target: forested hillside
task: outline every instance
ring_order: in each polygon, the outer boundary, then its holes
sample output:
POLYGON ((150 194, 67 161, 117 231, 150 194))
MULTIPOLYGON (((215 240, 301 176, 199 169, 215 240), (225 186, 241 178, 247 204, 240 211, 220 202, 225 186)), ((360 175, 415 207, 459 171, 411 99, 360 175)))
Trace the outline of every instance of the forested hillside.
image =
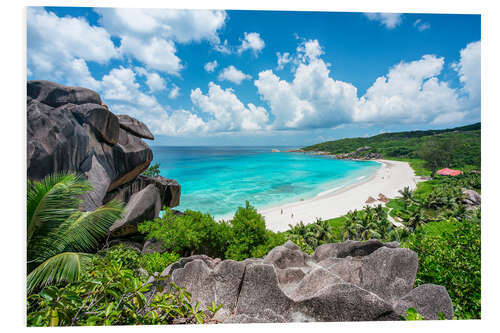
POLYGON ((323 151, 335 154, 349 153, 363 147, 371 147, 366 153, 373 152, 381 154, 383 158, 410 159, 419 158, 418 154, 419 148, 427 142, 432 140, 446 142, 454 152, 449 167, 470 166, 480 168, 481 162, 480 144, 481 134, 481 123, 476 123, 471 125, 449 129, 420 131, 413 131, 389 133, 385 133, 370 137, 364 138, 348 138, 320 143, 303 148, 303 150, 310 151, 323 151))

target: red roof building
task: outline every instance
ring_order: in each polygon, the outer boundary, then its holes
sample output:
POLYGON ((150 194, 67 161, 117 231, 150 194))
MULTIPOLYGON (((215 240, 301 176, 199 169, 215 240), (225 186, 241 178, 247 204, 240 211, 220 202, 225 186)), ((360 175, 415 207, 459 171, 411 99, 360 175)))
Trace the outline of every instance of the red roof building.
POLYGON ((441 175, 450 176, 457 176, 461 174, 463 174, 463 172, 459 170, 449 169, 450 168, 445 168, 440 170, 439 171, 438 169, 437 174, 441 175))

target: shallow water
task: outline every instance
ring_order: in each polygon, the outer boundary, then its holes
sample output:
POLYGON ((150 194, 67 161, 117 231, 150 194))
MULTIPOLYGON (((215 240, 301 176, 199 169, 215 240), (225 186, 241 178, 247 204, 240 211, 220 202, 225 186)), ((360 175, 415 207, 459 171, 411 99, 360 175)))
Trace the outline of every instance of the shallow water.
POLYGON ((380 167, 379 163, 371 161, 356 161, 336 160, 323 156, 315 156, 296 153, 274 153, 270 150, 274 148, 284 150, 296 147, 167 147, 153 146, 154 163, 160 162, 161 176, 176 179, 181 185, 181 203, 176 209, 182 210, 189 209, 207 212, 216 217, 226 216, 234 213, 239 206, 244 206, 246 199, 259 210, 287 203, 307 199, 336 190, 370 176, 380 167))

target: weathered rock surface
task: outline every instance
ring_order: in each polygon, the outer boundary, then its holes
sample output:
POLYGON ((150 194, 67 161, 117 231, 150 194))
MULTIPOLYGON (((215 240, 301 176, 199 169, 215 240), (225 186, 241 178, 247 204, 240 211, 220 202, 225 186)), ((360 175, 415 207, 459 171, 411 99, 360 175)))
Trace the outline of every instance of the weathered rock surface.
POLYGON ((154 136, 143 122, 140 121, 127 115, 117 115, 119 122, 119 126, 128 132, 136 136, 147 139, 154 140, 154 136))
POLYGON ((98 94, 92 90, 80 87, 72 87, 64 86, 54 82, 41 80, 39 81, 28 81, 27 92, 27 96, 39 102, 52 107, 58 107, 67 104, 79 104, 92 103, 101 105, 102 102, 98 94))
POLYGON ((408 249, 400 248, 398 242, 382 243, 376 240, 363 242, 348 241, 341 243, 321 245, 311 257, 302 252, 299 247, 290 241, 273 249, 262 259, 249 259, 239 262, 216 259, 201 255, 184 258, 166 268, 161 275, 168 278, 164 281, 158 281, 168 286, 169 280, 185 288, 193 294, 192 303, 199 301, 202 305, 210 305, 212 301, 223 306, 213 319, 226 323, 329 321, 353 321, 398 320, 408 307, 413 307, 423 315, 425 319, 437 319, 437 313, 442 312, 448 318, 453 318, 453 308, 448 293, 444 287, 433 285, 423 285, 413 290, 418 263, 416 253, 408 249))
POLYGON ((151 220, 158 216, 161 209, 161 199, 158 191, 154 185, 150 184, 142 190, 132 195, 125 208, 125 214, 122 219, 116 221, 109 229, 112 237, 122 237, 137 233, 137 224, 145 220, 151 220))
POLYGON ((155 185, 160 195, 162 206, 173 207, 179 205, 180 200, 181 188, 177 181, 172 179, 168 179, 160 176, 150 177, 139 175, 130 182, 121 185, 112 191, 107 193, 103 201, 107 202, 113 199, 118 199, 124 202, 128 202, 133 194, 140 191, 151 184, 155 185))
POLYGON ((463 198, 462 202, 466 205, 467 209, 474 209, 480 206, 481 204, 481 196, 476 191, 468 189, 463 189, 464 198, 463 198))
POLYGON ((418 311, 425 319, 434 320, 438 320, 438 312, 442 312, 446 319, 453 319, 453 308, 451 299, 448 294, 445 287, 432 284, 424 284, 414 289, 399 300, 395 306, 395 310, 398 314, 405 315, 408 308, 412 307, 418 311))
POLYGON ((93 190, 83 196, 84 201, 83 209, 90 211, 113 199, 119 199, 128 204, 128 210, 124 225, 133 225, 143 218, 149 219, 156 217, 161 206, 176 207, 180 202, 180 185, 174 180, 159 177, 151 178, 139 176, 149 165, 153 157, 151 149, 141 138, 153 139, 154 137, 145 124, 131 117, 123 115, 117 116, 106 107, 97 93, 88 89, 77 87, 69 87, 47 81, 27 81, 27 175, 29 180, 39 180, 50 174, 61 172, 74 172, 84 175, 93 186, 93 190))
POLYGON ((120 127, 118 119, 115 115, 102 105, 91 103, 87 103, 83 104, 70 106, 68 109, 83 123, 85 122, 92 126, 100 135, 105 142, 111 145, 118 143, 120 131, 120 127))

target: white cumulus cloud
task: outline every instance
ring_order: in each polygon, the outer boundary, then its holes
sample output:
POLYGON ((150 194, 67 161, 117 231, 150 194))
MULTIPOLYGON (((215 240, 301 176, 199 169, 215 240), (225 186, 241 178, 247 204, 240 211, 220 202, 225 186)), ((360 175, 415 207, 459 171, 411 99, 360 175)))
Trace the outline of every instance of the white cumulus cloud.
POLYGON ((175 110, 169 110, 158 102, 154 96, 141 92, 140 85, 136 79, 136 73, 129 68, 119 67, 111 70, 108 74, 104 75, 101 84, 101 96, 110 109, 116 114, 126 114, 136 118, 144 122, 154 134, 159 134, 173 136, 180 136, 192 134, 202 134, 206 129, 206 123, 197 115, 183 109, 175 110))
POLYGON ((178 97, 180 93, 180 88, 178 86, 174 85, 173 86, 170 91, 168 96, 170 99, 174 99, 178 97))
POLYGON ((372 21, 376 21, 383 25, 388 29, 393 29, 402 23, 402 14, 396 13, 364 13, 364 14, 368 19, 372 21))
POLYGON ((290 58, 290 54, 289 52, 285 52, 282 54, 279 52, 276 53, 277 57, 277 70, 280 70, 284 68, 284 66, 293 60, 291 56, 290 58))
POLYGON ((147 68, 164 72, 170 74, 178 75, 183 66, 181 60, 176 54, 176 43, 187 43, 207 40, 215 46, 219 44, 218 30, 223 27, 227 16, 226 11, 214 10, 183 10, 159 9, 112 8, 98 8, 94 10, 101 16, 100 23, 111 35, 119 37, 121 41, 120 50, 121 55, 129 55, 144 63, 147 68))
POLYGON ((234 83, 240 85, 243 80, 247 79, 251 79, 251 76, 246 74, 239 70, 234 67, 234 66, 231 65, 227 67, 223 69, 223 70, 219 75, 217 80, 222 81, 226 80, 234 83))
POLYGON ((253 32, 249 33, 245 32, 244 37, 241 44, 238 48, 238 54, 240 54, 247 50, 251 50, 256 56, 265 46, 265 44, 259 33, 253 32))
POLYGON ((172 40, 167 40, 155 37, 148 39, 142 39, 130 36, 122 36, 120 50, 123 54, 129 54, 144 64, 150 69, 162 71, 171 74, 178 75, 180 71, 183 67, 181 63, 181 59, 177 57, 175 44, 172 40))
POLYGON ((127 35, 139 38, 150 38, 154 36, 175 41, 181 43, 196 42, 207 40, 219 43, 218 31, 224 24, 227 17, 226 11, 216 10, 193 10, 159 9, 119 8, 96 8, 95 11, 101 15, 101 23, 105 29, 115 36, 122 36, 127 35))
POLYGON ((270 70, 260 72, 257 80, 254 81, 261 99, 269 105, 269 112, 275 117, 271 127, 278 130, 320 128, 330 128, 351 122, 368 124, 394 122, 412 124, 446 124, 460 121, 478 109, 469 109, 470 98, 466 95, 480 96, 479 43, 471 44, 461 51, 461 61, 453 66, 459 72, 466 94, 462 93, 460 89, 453 88, 439 78, 445 63, 444 58, 433 55, 424 55, 421 59, 409 62, 402 62, 390 68, 387 74, 376 79, 363 96, 358 97, 356 87, 349 83, 335 80, 329 68, 329 64, 325 63, 321 57, 324 52, 317 40, 308 40, 301 43, 297 49, 297 55, 293 58, 297 65, 294 70, 292 81, 285 81, 270 70))
POLYGON ((207 130, 211 132, 255 131, 263 129, 265 125, 269 120, 267 112, 263 107, 258 107, 251 103, 246 106, 238 99, 233 90, 229 88, 224 90, 224 89, 210 81, 208 91, 206 95, 198 88, 191 92, 191 99, 194 105, 202 112, 212 116, 207 122, 207 130))
POLYGON ((454 118, 450 115, 455 115, 455 121, 462 119, 464 114, 456 89, 449 87, 447 83, 439 80, 438 76, 442 71, 444 63, 444 58, 431 55, 425 55, 419 60, 408 62, 402 62, 391 68, 386 76, 379 77, 360 100, 359 105, 354 114, 354 121, 380 122, 395 121, 401 123, 420 123, 443 122, 454 118))
POLYGON ((166 85, 165 86, 165 81, 158 73, 154 72, 150 72, 145 69, 141 67, 135 67, 135 70, 138 74, 146 77, 146 83, 149 88, 151 92, 157 92, 165 89, 166 85))
POLYGON ((458 72, 460 81, 463 85, 463 89, 469 96, 472 102, 476 104, 480 104, 481 90, 481 41, 477 41, 468 44, 465 48, 460 51, 460 59, 458 63, 455 63, 451 66, 458 72))
POLYGON ((85 86, 94 89, 98 88, 98 83, 91 75, 88 69, 87 60, 103 64, 107 63, 110 59, 118 57, 118 52, 113 43, 110 34, 103 28, 90 25, 84 18, 60 17, 40 7, 28 7, 27 12, 27 63, 31 73, 34 77, 58 81, 64 81, 68 84, 85 86))
POLYGON ((214 72, 215 69, 218 65, 217 61, 215 60, 211 62, 207 62, 204 66, 205 71, 210 72, 214 72))
POLYGON ((315 60, 308 64, 302 63, 297 68, 293 81, 289 82, 282 80, 270 70, 259 72, 259 78, 254 82, 262 99, 269 104, 271 113, 276 117, 273 123, 273 129, 327 128, 351 121, 351 114, 356 102, 356 88, 350 84, 335 80, 329 77, 330 72, 326 64, 321 60, 315 60))

